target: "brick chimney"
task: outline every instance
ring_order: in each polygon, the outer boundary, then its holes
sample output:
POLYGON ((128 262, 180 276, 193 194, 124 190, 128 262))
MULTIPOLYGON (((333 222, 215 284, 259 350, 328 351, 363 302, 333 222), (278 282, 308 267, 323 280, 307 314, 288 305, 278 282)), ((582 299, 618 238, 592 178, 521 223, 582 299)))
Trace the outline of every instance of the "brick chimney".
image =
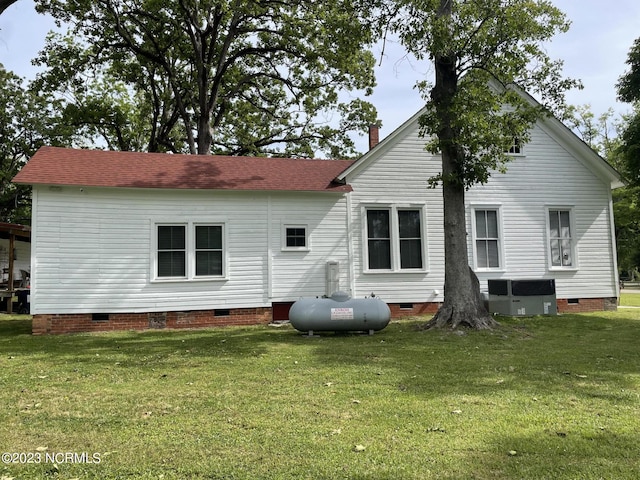
POLYGON ((369 127, 369 150, 373 149, 379 142, 379 126, 376 124, 371 124, 369 127))

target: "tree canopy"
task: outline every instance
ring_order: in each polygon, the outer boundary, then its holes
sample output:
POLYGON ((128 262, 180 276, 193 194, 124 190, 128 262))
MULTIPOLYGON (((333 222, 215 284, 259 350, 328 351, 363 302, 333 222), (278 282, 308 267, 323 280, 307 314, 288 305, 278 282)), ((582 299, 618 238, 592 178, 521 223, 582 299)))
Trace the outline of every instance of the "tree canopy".
POLYGON ((435 63, 435 78, 421 82, 418 86, 425 99, 427 110, 422 122, 427 147, 434 152, 440 152, 443 146, 442 134, 449 128, 455 135, 453 141, 459 149, 457 161, 460 167, 446 180, 469 186, 478 183, 486 183, 491 173, 512 159, 507 150, 517 136, 523 143, 528 140, 529 130, 534 120, 550 112, 563 117, 566 107, 563 94, 568 89, 581 86, 579 82, 562 77, 562 62, 549 58, 543 44, 556 34, 568 30, 569 23, 561 11, 545 0, 480 0, 468 1, 442 0, 404 1, 397 2, 401 12, 393 23, 393 29, 400 37, 403 44, 417 59, 429 59, 435 63), (523 91, 540 101, 540 106, 528 100, 523 91))
POLYGON ((320 2, 268 0, 259 1, 177 0, 37 0, 38 9, 71 26, 68 36, 51 36, 38 61, 50 68, 39 80, 43 90, 67 95, 67 113, 78 123, 82 121, 93 134, 106 135, 111 146, 119 148, 138 148, 143 134, 147 150, 209 154, 255 155, 270 154, 312 156, 317 150, 332 156, 355 155, 355 146, 349 134, 356 130, 363 132, 369 124, 377 120, 374 107, 358 98, 350 99, 347 92, 370 93, 374 83, 372 54, 366 48, 374 41, 365 9, 356 1, 320 2), (107 99, 102 88, 106 84, 119 86, 107 99), (125 133, 129 139, 121 143, 117 133, 125 133), (114 112, 111 118, 104 118, 108 111, 114 112))
POLYGON ((626 63, 629 65, 629 69, 625 74, 621 76, 617 85, 617 89, 620 100, 630 103, 640 101, 640 38, 637 38, 630 49, 626 63))
POLYGON ((621 136, 621 142, 620 151, 622 159, 621 166, 621 171, 630 185, 640 187, 640 38, 636 39, 629 52, 627 62, 629 69, 620 79, 617 85, 619 99, 625 102, 633 103, 635 108, 621 136))
POLYGON ((634 271, 636 275, 640 264, 640 119, 640 37, 631 46, 626 63, 630 67, 621 77, 617 85, 619 99, 633 104, 634 109, 626 118, 626 123, 619 138, 619 145, 617 149, 617 167, 627 181, 628 187, 614 193, 614 206, 616 210, 616 225, 620 267, 628 272, 629 277, 634 271))
POLYGON ((30 223, 30 191, 28 187, 12 184, 11 180, 39 147, 45 145, 61 145, 64 132, 56 128, 56 102, 39 95, 25 87, 23 80, 0 65, 0 221, 14 223, 30 223))

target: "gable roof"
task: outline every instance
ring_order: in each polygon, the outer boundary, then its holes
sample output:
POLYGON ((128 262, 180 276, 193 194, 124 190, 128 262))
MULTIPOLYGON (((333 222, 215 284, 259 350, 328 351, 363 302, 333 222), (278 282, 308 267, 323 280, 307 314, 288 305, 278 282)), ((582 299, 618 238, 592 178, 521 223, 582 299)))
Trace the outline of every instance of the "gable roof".
MULTIPOLYGON (((604 159, 563 123, 554 116, 550 115, 539 119, 537 124, 547 133, 567 149, 582 163, 595 174, 609 184, 612 189, 624 186, 619 173, 604 159)), ((365 169, 383 155, 391 148, 401 142, 411 130, 415 128, 420 118, 427 110, 423 107, 372 149, 348 167, 335 178, 340 182, 345 181, 352 175, 365 169)), ((540 105, 530 94, 517 87, 517 92, 527 101, 534 105, 540 105)))
POLYGON ((282 158, 182 155, 171 154, 69 149, 54 147, 41 147, 13 179, 13 183, 37 185, 79 186, 135 188, 238 190, 251 191, 295 191, 344 193, 352 190, 350 186, 333 180, 354 162, 343 160, 317 160, 282 158))

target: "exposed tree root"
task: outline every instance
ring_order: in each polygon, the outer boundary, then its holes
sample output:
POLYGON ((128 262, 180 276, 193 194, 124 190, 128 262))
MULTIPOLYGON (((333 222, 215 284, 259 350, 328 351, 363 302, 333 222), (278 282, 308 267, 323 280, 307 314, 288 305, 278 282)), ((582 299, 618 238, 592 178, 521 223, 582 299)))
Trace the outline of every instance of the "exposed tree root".
POLYGON ((467 311, 461 310, 456 310, 451 306, 444 304, 431 320, 421 326, 420 329, 425 330, 436 328, 443 329, 447 328, 453 330, 460 328, 467 328, 477 330, 483 330, 496 328, 499 324, 491 315, 482 309, 471 309, 467 311))

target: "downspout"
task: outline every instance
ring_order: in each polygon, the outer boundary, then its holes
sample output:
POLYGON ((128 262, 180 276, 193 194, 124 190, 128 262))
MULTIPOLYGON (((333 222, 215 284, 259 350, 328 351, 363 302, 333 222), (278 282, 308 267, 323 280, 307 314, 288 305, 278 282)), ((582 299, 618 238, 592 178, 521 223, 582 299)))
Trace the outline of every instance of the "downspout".
POLYGON ((271 194, 268 195, 267 210, 267 223, 268 221, 267 230, 267 296, 270 301, 273 297, 273 282, 272 278, 273 270, 272 226, 272 198, 271 194))
POLYGON ((348 262, 348 272, 349 286, 351 291, 351 295, 354 299, 357 296, 355 280, 354 255, 353 249, 352 226, 352 192, 347 192, 346 197, 346 206, 347 210, 346 217, 347 246, 348 262))
POLYGON ((37 246, 38 232, 38 195, 38 189, 32 186, 32 217, 30 238, 30 242, 29 246, 30 250, 30 293, 30 314, 38 313, 36 309, 38 305, 37 300, 38 285, 37 264, 37 251, 35 251, 35 246, 37 246))
POLYGON ((13 306, 14 284, 14 275, 13 271, 14 267, 15 245, 15 234, 11 229, 9 232, 9 247, 8 270, 8 277, 7 284, 9 296, 7 300, 7 313, 9 314, 13 313, 13 306))

